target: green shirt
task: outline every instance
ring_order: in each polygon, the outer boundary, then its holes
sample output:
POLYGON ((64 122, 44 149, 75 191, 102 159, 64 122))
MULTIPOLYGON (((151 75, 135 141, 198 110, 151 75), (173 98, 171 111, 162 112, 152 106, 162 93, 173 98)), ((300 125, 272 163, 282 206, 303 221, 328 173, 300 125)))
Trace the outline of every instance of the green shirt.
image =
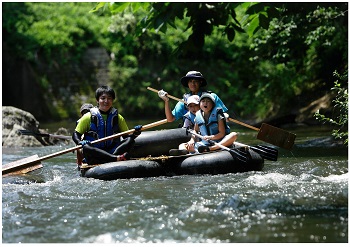
MULTIPOLYGON (((75 129, 78 133, 83 134, 88 131, 90 130, 91 118, 91 113, 89 112, 85 114, 79 119, 79 120, 77 125, 75 129)), ((128 131, 129 129, 125 120, 119 113, 118 115, 118 123, 120 131, 121 132, 128 131)), ((101 114, 104 120, 106 121, 107 117, 107 114, 101 114)))

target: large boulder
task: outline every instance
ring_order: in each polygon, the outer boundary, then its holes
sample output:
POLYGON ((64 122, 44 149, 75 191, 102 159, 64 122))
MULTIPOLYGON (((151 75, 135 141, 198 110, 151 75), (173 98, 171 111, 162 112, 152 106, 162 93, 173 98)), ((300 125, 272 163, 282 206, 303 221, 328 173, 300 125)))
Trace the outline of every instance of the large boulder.
MULTIPOLYGON (((22 110, 11 106, 2 106, 2 147, 17 147, 19 146, 34 147, 52 145, 57 144, 57 140, 52 140, 52 138, 43 138, 39 136, 26 135, 22 135, 19 130, 26 130, 30 131, 34 133, 42 133, 39 128, 39 123, 31 113, 22 110)), ((67 134, 67 131, 60 130, 61 133, 67 134)), ((65 141, 66 143, 69 141, 65 141)))

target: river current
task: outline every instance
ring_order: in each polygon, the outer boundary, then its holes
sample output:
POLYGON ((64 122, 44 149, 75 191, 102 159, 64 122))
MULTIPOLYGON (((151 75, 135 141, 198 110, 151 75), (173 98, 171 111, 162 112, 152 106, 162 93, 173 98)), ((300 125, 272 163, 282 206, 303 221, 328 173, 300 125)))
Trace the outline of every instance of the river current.
MULTIPOLYGON (((2 178, 2 243, 9 243, 348 243, 348 148, 323 147, 305 144, 310 140, 328 135, 330 133, 317 129, 300 128, 291 130, 297 134, 296 143, 292 151, 279 149, 279 159, 275 162, 266 160, 262 171, 233 174, 213 175, 189 175, 169 177, 157 177, 104 181, 80 177, 76 168, 75 154, 69 153, 42 162, 43 168, 23 176, 9 177, 2 178)), ((3 164, 36 154, 40 157, 69 148, 72 144, 67 146, 55 146, 35 148, 2 148, 3 164)), ((255 138, 256 133, 241 129, 239 141, 248 144, 262 143, 255 138)))

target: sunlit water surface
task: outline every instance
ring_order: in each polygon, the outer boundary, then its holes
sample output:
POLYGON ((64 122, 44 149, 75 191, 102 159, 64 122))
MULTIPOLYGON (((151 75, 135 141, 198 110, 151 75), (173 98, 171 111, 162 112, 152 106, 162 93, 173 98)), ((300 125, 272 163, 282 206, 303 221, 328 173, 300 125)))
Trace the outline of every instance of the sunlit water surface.
MULTIPOLYGON (((67 154, 43 161, 44 168, 20 177, 8 177, 2 179, 2 239, 3 243, 163 243, 269 243, 344 243, 348 242, 348 159, 347 148, 312 147, 302 144, 311 139, 326 135, 316 130, 294 130, 298 137, 293 151, 279 149, 279 158, 277 162, 265 161, 264 171, 235 174, 213 175, 190 175, 170 177, 158 177, 104 181, 80 177, 75 164, 75 154, 67 154)), ((36 154, 40 157, 52 153, 71 147, 71 146, 56 146, 37 148, 2 149, 2 160, 3 164, 36 154)), ((257 133, 240 131, 240 141, 249 144, 261 143, 253 137, 257 133)))

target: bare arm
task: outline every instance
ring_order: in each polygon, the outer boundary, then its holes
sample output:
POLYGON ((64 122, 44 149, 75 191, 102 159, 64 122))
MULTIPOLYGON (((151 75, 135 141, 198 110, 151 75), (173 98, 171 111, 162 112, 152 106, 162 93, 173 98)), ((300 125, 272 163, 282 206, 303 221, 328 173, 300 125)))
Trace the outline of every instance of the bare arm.
POLYGON ((213 135, 212 140, 217 140, 222 139, 225 135, 225 126, 224 121, 222 118, 219 122, 218 120, 218 125, 219 133, 215 135, 213 135))
POLYGON ((170 108, 169 102, 168 93, 163 90, 163 89, 158 91, 158 96, 164 101, 165 105, 165 114, 168 122, 171 122, 175 121, 175 115, 174 117, 170 108))
POLYGON ((218 130, 219 132, 217 134, 208 136, 204 136, 204 139, 207 140, 219 140, 223 138, 226 134, 225 133, 225 129, 224 120, 222 119, 218 121, 218 130))
POLYGON ((175 121, 175 117, 172 114, 172 112, 170 108, 169 101, 164 101, 165 103, 165 114, 168 122, 172 122, 175 121))

